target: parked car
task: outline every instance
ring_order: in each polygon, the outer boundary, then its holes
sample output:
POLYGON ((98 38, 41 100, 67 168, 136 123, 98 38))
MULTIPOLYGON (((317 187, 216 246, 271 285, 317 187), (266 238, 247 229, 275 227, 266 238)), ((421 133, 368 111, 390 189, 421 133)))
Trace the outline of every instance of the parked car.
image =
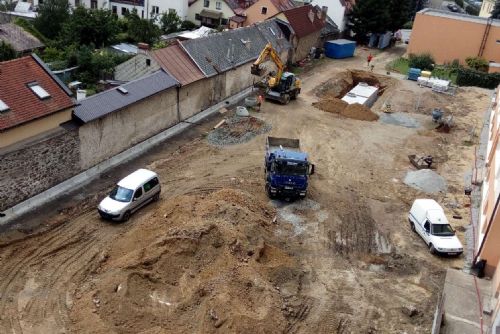
POLYGON ((413 204, 409 213, 408 218, 412 230, 420 235, 427 245, 432 254, 460 255, 463 251, 463 246, 455 234, 455 232, 448 222, 444 212, 440 205, 435 201, 431 199, 416 199, 413 204))
POLYGON ((455 4, 449 3, 447 6, 448 9, 453 12, 459 12, 459 7, 455 4))
POLYGON ((101 201, 98 207, 98 211, 101 217, 105 219, 120 221, 127 221, 130 217, 130 215, 148 203, 159 199, 161 188, 158 176, 156 173, 146 169, 140 169, 121 179, 108 196, 101 201))

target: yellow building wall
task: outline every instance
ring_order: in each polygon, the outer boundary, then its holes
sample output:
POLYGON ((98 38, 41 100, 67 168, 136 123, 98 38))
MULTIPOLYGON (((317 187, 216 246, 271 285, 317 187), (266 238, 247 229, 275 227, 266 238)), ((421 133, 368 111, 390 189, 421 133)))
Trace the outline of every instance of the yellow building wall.
MULTIPOLYGON (((436 62, 440 64, 458 59, 461 64, 465 64, 465 58, 472 56, 478 56, 486 25, 478 22, 471 22, 449 18, 430 15, 424 12, 416 15, 408 48, 408 53, 418 54, 429 53, 433 56, 436 62)), ((488 61, 500 63, 500 43, 496 43, 500 38, 500 26, 492 25, 485 46, 482 57, 488 61)))
POLYGON ((204 0, 198 0, 192 4, 188 9, 188 14, 187 16, 189 21, 193 22, 198 25, 201 25, 201 20, 195 20, 196 14, 200 14, 202 10, 209 10, 222 13, 222 18, 228 19, 235 15, 232 9, 227 5, 225 1, 221 0, 209 0, 209 7, 204 7, 204 0), (218 1, 221 5, 221 9, 216 9, 217 3, 218 1))
POLYGON ((244 23, 244 27, 245 26, 251 25, 255 23, 264 21, 269 18, 274 16, 279 13, 278 9, 274 6, 270 0, 259 0, 251 6, 245 10, 247 19, 244 23), (264 7, 268 8, 266 14, 262 14, 262 8, 264 7))
POLYGON ((60 124, 71 120, 71 109, 67 109, 33 121, 24 124, 4 131, 0 132, 0 148, 3 148, 51 130, 57 128, 60 124))

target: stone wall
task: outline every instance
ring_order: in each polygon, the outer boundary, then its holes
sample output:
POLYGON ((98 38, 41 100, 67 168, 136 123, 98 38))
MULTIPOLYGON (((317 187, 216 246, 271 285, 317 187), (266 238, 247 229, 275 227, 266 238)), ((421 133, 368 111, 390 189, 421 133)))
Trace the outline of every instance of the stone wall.
POLYGON ((307 57, 312 47, 317 47, 319 42, 320 36, 320 31, 317 32, 313 33, 312 33, 304 37, 300 38, 296 44, 292 60, 294 63, 307 57))
POLYGON ((41 139, 24 147, 4 154, 0 154, 0 212, 45 190, 80 172, 79 155, 79 145, 78 130, 63 131, 44 139, 41 139))

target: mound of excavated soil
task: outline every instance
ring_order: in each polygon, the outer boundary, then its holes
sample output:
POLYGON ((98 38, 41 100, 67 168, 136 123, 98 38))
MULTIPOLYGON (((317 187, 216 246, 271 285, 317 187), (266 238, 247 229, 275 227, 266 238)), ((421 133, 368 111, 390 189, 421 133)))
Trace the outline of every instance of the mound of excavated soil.
POLYGON ((113 244, 99 269, 91 286, 81 288, 81 295, 73 304, 71 318, 78 328, 93 328, 97 332, 144 333, 210 333, 219 332, 250 333, 265 332, 272 328, 272 332, 284 332, 296 313, 287 306, 286 298, 276 286, 300 287, 300 270, 294 260, 285 252, 270 242, 273 238, 272 221, 276 214, 275 209, 241 190, 223 189, 209 194, 197 194, 174 197, 162 202, 160 207, 139 221, 130 221, 135 225, 113 244))
POLYGON ((327 112, 336 113, 345 117, 355 119, 357 120, 372 121, 378 120, 379 116, 370 109, 369 108, 359 104, 349 104, 342 100, 337 98, 331 98, 329 99, 325 99, 315 103, 312 105, 319 109, 327 112))

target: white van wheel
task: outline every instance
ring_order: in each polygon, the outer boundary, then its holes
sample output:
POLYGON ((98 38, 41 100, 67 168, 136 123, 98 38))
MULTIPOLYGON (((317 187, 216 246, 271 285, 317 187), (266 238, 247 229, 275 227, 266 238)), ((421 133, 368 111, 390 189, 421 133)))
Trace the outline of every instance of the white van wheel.
POLYGON ((436 254, 436 250, 433 244, 431 244, 433 243, 429 244, 429 250, 431 254, 436 254))
POLYGON ((415 226, 413 222, 410 222, 411 228, 412 231, 415 232, 416 232, 416 230, 415 226))

